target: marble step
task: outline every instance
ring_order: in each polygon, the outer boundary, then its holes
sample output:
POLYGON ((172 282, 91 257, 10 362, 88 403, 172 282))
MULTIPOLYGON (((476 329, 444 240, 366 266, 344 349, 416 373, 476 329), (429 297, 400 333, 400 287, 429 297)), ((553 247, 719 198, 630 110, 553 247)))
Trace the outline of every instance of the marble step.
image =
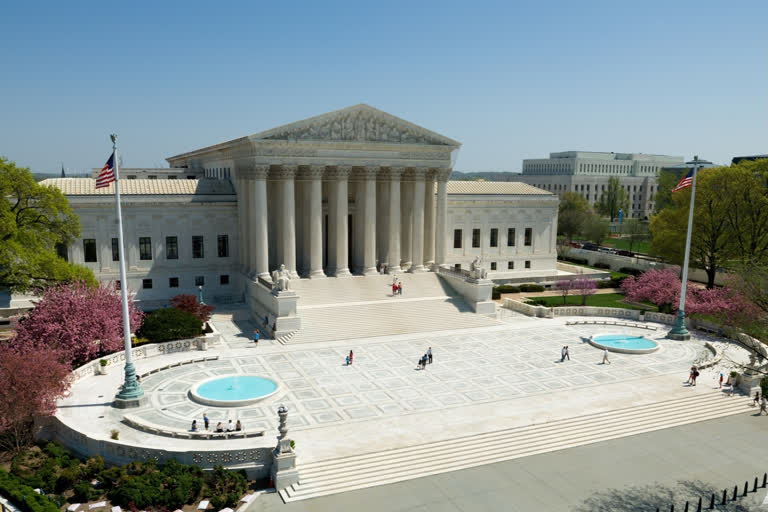
MULTIPOLYGON (((292 287, 300 296, 298 308, 317 305, 392 299, 391 292, 392 276, 386 275, 365 276, 367 277, 355 276, 343 278, 305 279, 292 281, 292 287)), ((437 274, 427 272, 418 274, 398 274, 398 280, 403 283, 404 297, 416 298, 435 297, 456 294, 441 281, 437 274)))
POLYGON ((300 500, 391 483, 578 446, 749 411, 749 400, 744 397, 728 397, 718 392, 683 398, 552 422, 547 424, 522 427, 400 449, 339 459, 299 465, 301 482, 280 492, 284 502, 300 500))

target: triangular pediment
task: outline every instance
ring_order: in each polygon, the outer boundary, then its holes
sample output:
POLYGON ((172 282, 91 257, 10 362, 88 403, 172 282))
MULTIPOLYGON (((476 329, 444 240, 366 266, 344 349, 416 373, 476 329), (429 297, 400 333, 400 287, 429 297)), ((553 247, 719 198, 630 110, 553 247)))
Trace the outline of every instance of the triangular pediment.
POLYGON ((250 136, 250 140, 273 140, 343 142, 369 142, 434 145, 459 147, 460 143, 419 126, 364 104, 360 104, 261 132, 250 136))

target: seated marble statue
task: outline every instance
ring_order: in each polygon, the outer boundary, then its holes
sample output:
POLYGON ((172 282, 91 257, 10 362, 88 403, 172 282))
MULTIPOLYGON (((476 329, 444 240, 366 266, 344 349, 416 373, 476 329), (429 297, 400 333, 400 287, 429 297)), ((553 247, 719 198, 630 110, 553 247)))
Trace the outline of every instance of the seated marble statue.
POLYGON ((289 289, 290 273, 285 269, 285 265, 281 263, 280 269, 273 271, 272 276, 273 286, 273 290, 284 291, 289 289))
POLYGON ((481 258, 477 255, 474 260, 470 263, 470 267, 471 277, 478 279, 483 279, 487 278, 487 270, 481 266, 481 258))

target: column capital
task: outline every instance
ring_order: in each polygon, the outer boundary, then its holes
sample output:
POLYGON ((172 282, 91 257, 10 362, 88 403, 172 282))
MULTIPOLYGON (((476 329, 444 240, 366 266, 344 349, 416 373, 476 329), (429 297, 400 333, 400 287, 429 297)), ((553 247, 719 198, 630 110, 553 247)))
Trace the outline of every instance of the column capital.
POLYGON ((357 180, 364 181, 371 180, 375 180, 380 173, 381 167, 377 166, 364 166, 360 167, 355 171, 354 176, 357 180))
POLYGON ((352 166, 343 165, 340 165, 329 168, 325 173, 325 176, 330 180, 347 180, 352 170, 352 166))
POLYGON ((323 165, 309 165, 311 166, 302 167, 300 171, 298 171, 297 176, 298 180, 306 181, 319 180, 324 176, 326 167, 323 165))
POLYGON ((417 167, 411 169, 411 175, 414 180, 424 180, 427 173, 429 169, 427 168, 417 167))
POLYGON ((266 179, 270 169, 270 164, 257 164, 253 166, 250 176, 258 180, 266 179))
POLYGON ((293 180, 298 172, 298 165, 290 164, 284 164, 280 166, 279 165, 278 169, 272 172, 272 176, 276 179, 287 180, 293 180))
POLYGON ((386 172, 382 173, 382 179, 386 180, 395 181, 399 181, 402 177, 406 170, 406 167, 389 167, 386 172))
POLYGON ((452 171, 451 169, 441 168, 437 168, 439 169, 434 169, 435 173, 436 180, 439 182, 447 182, 449 179, 452 171))

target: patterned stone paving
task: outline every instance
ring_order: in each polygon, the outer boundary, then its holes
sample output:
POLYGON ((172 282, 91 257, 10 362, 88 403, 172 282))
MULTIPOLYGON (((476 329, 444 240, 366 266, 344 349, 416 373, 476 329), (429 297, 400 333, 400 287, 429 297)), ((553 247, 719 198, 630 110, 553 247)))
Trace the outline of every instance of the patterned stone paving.
MULTIPOLYGON (((611 354, 612 365, 601 365, 602 352, 580 340, 592 334, 624 332, 662 339, 665 331, 650 332, 638 329, 595 326, 567 326, 545 321, 541 321, 486 331, 459 331, 454 335, 415 335, 400 341, 370 341, 364 344, 300 349, 280 352, 251 350, 247 355, 227 356, 227 350, 220 351, 220 360, 170 369, 145 378, 141 383, 151 396, 151 404, 134 412, 149 421, 177 428, 188 428, 193 418, 200 420, 204 411, 213 422, 241 419, 247 430, 268 430, 276 428, 275 408, 282 403, 290 409, 289 425, 292 430, 310 429, 340 423, 395 416, 503 400, 588 386, 598 386, 657 375, 677 373, 684 375, 692 361, 702 358, 707 353, 701 341, 679 342, 661 339, 662 350, 646 355, 611 354), (231 374, 255 374, 271 378, 281 385, 280 391, 263 402, 241 408, 220 408, 200 405, 187 398, 187 391, 197 382, 209 377, 231 374), (436 361, 424 371, 415 369, 417 361, 430 345, 436 361), (560 348, 568 344, 572 360, 560 363, 560 348), (351 347, 355 351, 354 364, 346 367, 343 360, 351 347)), ((215 327, 223 333, 226 346, 232 349, 247 347, 249 342, 240 329, 250 332, 251 327, 218 319, 215 327)))

